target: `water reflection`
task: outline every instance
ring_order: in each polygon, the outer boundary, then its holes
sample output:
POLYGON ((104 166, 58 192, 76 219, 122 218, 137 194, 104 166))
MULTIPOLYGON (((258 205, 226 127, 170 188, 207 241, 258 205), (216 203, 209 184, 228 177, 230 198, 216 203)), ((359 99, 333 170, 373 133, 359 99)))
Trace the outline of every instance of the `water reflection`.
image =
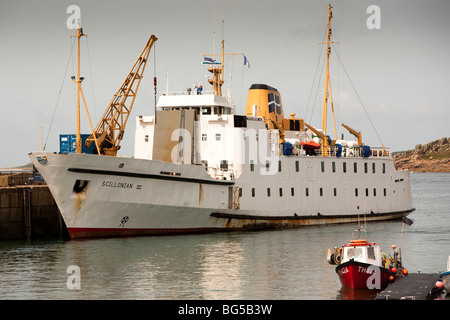
MULTIPOLYGON (((363 300, 376 298, 376 291, 343 290, 334 267, 326 262, 327 249, 347 243, 357 225, 338 225, 288 230, 160 237, 152 237, 74 241, 0 241, 0 298, 5 299, 275 299, 312 299, 317 300, 352 299, 363 300), (67 268, 72 265, 79 265, 81 273, 81 290, 71 290, 67 288, 67 268)), ((415 210, 411 216, 415 223, 410 227, 405 227, 402 242, 403 263, 411 274, 420 271, 430 273, 446 270, 447 254, 441 250, 450 246, 450 235, 447 231, 450 202, 449 189, 450 175, 415 175, 411 178, 415 210)), ((389 249, 394 242, 399 247, 402 223, 398 221, 371 223, 367 225, 369 240, 379 242, 381 247, 389 249)))
POLYGON ((383 290, 377 290, 359 289, 345 288, 341 288, 338 293, 336 297, 337 300, 374 300, 378 293, 382 291, 383 290))
POLYGON ((244 258, 242 246, 238 238, 230 237, 221 241, 201 245, 198 256, 202 262, 198 271, 199 277, 199 282, 202 292, 202 296, 208 299, 237 299, 242 295, 241 290, 243 285, 241 276, 240 276, 244 258))

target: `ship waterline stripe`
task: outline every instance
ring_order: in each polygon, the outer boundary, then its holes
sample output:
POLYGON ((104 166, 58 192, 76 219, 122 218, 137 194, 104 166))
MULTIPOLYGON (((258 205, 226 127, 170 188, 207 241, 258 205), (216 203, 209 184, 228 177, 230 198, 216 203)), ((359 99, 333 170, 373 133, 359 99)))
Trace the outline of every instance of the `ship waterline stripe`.
POLYGON ((224 231, 231 231, 224 228, 217 227, 217 228, 212 227, 204 228, 199 227, 193 228, 176 228, 172 227, 164 228, 97 228, 75 227, 68 227, 67 229, 72 240, 73 239, 91 238, 108 237, 118 237, 141 236, 173 235, 186 234, 191 234, 210 233, 224 231))
MULTIPOLYGON (((204 233, 219 232, 250 229, 255 230, 262 230, 275 228, 280 229, 291 226, 289 223, 283 226, 278 225, 276 220, 290 220, 291 225, 295 227, 301 227, 291 223, 295 221, 313 221, 342 218, 350 220, 341 223, 351 223, 350 219, 356 219, 355 215, 334 215, 322 216, 282 216, 276 217, 228 214, 226 213, 213 212, 210 216, 212 217, 239 220, 255 220, 261 222, 265 221, 270 225, 261 225, 257 224, 240 227, 219 226, 191 227, 159 227, 137 228, 120 228, 78 227, 68 227, 67 229, 72 239, 104 237, 138 236, 147 235, 166 235, 185 234, 204 233)), ((397 215, 399 219, 415 210, 413 207, 412 209, 396 212, 377 214, 372 214, 379 219, 375 221, 383 221, 379 217, 397 215)), ((305 224, 305 226, 317 226, 321 223, 305 224)))
MULTIPOLYGON (((203 227, 159 227, 137 228, 114 228, 82 227, 68 227, 67 229, 72 237, 74 238, 109 236, 151 235, 178 234, 201 233, 205 233, 236 230, 241 229, 246 229, 245 227, 232 228, 221 226, 214 227, 210 226, 203 227)), ((249 220, 266 221, 268 222, 276 220, 308 220, 312 221, 317 220, 324 220, 344 218, 345 219, 353 219, 357 217, 357 215, 338 215, 306 216, 256 216, 240 214, 231 214, 216 212, 210 213, 210 217, 239 220, 249 220)), ((380 217, 397 215, 399 219, 403 216, 407 215, 415 210, 413 207, 412 209, 387 213, 379 213, 368 216, 380 217)), ((265 229, 267 228, 260 228, 257 224, 247 226, 247 229, 265 229)), ((280 229, 284 228, 274 224, 280 229)), ((321 224, 310 224, 317 226, 321 224)))
MULTIPOLYGON (((266 220, 308 220, 331 219, 337 219, 354 218, 362 215, 351 214, 349 215, 311 215, 303 215, 281 216, 262 216, 239 214, 224 213, 218 212, 213 212, 210 216, 218 218, 233 219, 266 220)), ((398 219, 409 214, 415 210, 415 208, 411 208, 411 209, 393 212, 379 213, 367 213, 365 217, 378 217, 398 215, 398 219)))
POLYGON ((185 177, 168 175, 149 174, 117 171, 103 170, 92 169, 74 168, 69 168, 66 170, 70 172, 103 175, 107 175, 127 177, 150 179, 168 180, 173 181, 193 183, 209 184, 222 185, 234 185, 234 181, 224 180, 212 180, 185 177))

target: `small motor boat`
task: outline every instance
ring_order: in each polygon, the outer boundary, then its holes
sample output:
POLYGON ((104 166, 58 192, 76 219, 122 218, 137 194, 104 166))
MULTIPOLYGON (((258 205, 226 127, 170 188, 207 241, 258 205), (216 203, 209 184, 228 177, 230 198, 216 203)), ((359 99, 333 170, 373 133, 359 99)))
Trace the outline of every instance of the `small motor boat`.
POLYGON ((378 243, 372 242, 368 242, 366 230, 362 228, 353 231, 351 241, 340 248, 335 248, 334 250, 328 249, 327 261, 331 264, 336 264, 337 266, 335 270, 339 277, 341 283, 343 288, 364 289, 384 289, 401 276, 407 274, 407 270, 402 267, 401 263, 401 259, 396 250, 395 244, 393 245, 394 253, 394 257, 391 257, 387 252, 382 252, 378 243))

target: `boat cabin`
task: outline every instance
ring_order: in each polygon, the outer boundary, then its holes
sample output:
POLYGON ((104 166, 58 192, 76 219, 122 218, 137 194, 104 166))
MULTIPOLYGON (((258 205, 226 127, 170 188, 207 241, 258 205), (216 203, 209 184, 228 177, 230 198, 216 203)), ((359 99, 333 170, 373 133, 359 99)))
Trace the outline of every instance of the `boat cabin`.
POLYGON ((352 239, 349 243, 343 246, 343 257, 342 262, 344 262, 352 260, 377 266, 381 266, 381 250, 379 244, 372 242, 368 242, 365 230, 361 229, 353 231, 352 239))

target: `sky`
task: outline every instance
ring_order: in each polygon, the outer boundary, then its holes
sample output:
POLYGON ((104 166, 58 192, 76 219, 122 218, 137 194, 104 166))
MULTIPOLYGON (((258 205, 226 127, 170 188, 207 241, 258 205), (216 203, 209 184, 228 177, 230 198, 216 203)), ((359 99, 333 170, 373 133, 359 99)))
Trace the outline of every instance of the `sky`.
MULTIPOLYGON (((243 65, 243 55, 236 55, 225 63, 223 92, 230 90, 238 114, 244 113, 248 88, 255 83, 262 83, 277 88, 281 95, 285 117, 292 113, 314 126, 321 128, 324 85, 323 53, 328 15, 328 4, 333 5, 332 32, 333 49, 330 58, 330 75, 338 138, 355 139, 340 125, 344 123, 361 132, 365 145, 390 147, 393 152, 412 149, 417 145, 450 136, 450 103, 445 93, 450 89, 449 60, 450 1, 444 0, 355 1, 351 0, 207 0, 176 1, 172 0, 80 1, 70 0, 0 1, 0 27, 2 31, 0 50, 0 86, 2 101, 0 108, 0 169, 29 164, 28 153, 41 150, 59 152, 59 134, 76 133, 76 102, 75 87, 70 77, 76 74, 76 63, 71 35, 77 31, 68 28, 75 12, 67 10, 73 4, 80 8, 81 27, 86 35, 81 41, 81 74, 84 78, 83 89, 95 127, 151 35, 159 37, 152 50, 119 152, 120 156, 134 156, 135 118, 140 115, 154 115, 154 98, 153 75, 158 77, 158 96, 166 91, 183 91, 199 82, 208 90, 207 71, 201 63, 203 54, 219 52, 224 38, 226 53, 244 53, 250 63, 250 68, 243 65)), ((91 130, 82 104, 82 133, 90 134, 91 130)), ((327 131, 334 139, 334 131, 329 117, 327 131)))

